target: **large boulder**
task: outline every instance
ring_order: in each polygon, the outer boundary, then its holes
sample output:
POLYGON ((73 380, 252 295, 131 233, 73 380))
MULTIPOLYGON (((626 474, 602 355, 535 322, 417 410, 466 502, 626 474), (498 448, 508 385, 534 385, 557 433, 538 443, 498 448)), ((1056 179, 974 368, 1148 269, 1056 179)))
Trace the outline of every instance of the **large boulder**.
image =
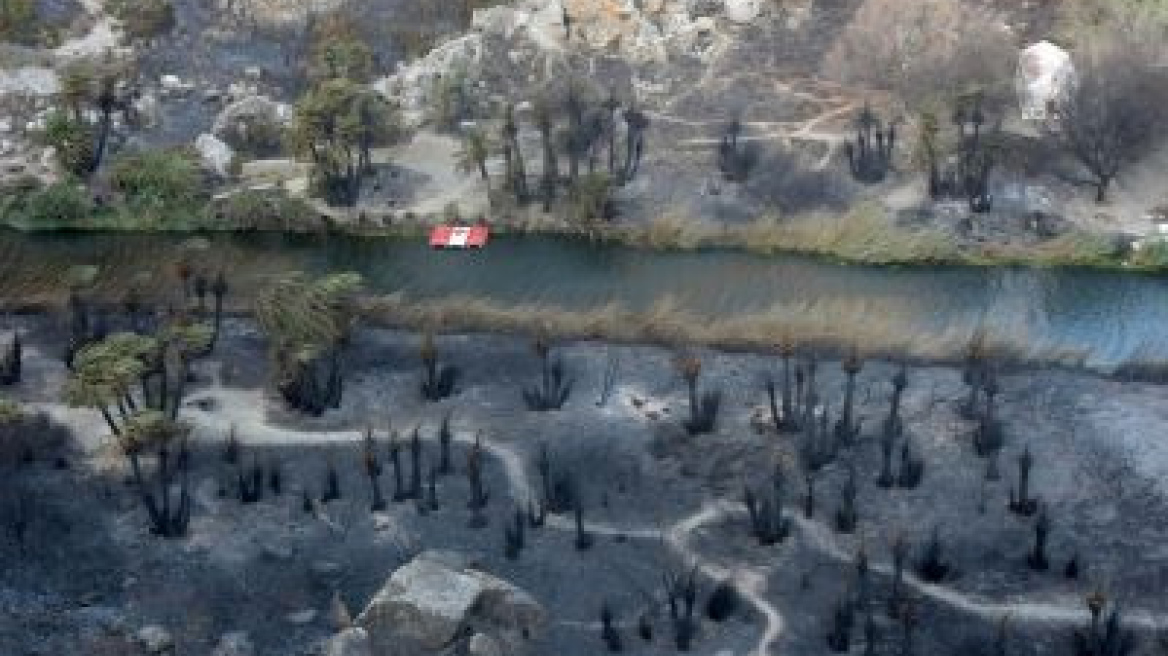
POLYGON ((507 582, 476 569, 465 556, 449 552, 427 551, 396 570, 356 620, 356 625, 367 630, 376 654, 387 656, 421 656, 439 651, 457 641, 467 639, 474 633, 494 636, 498 642, 508 644, 508 653, 514 656, 521 653, 526 641, 538 635, 546 620, 546 612, 529 594, 507 582))
POLYGON ((1025 117, 1031 120, 1044 120, 1050 109, 1062 99, 1075 82, 1075 70, 1071 56, 1066 50, 1048 41, 1041 41, 1024 48, 1019 55, 1016 77, 1016 89, 1020 106, 1025 117))
POLYGON ((280 131, 291 122, 293 113, 292 108, 287 104, 275 101, 263 95, 248 95, 230 103, 216 116, 211 133, 237 150, 247 151, 266 156, 271 154, 280 131))

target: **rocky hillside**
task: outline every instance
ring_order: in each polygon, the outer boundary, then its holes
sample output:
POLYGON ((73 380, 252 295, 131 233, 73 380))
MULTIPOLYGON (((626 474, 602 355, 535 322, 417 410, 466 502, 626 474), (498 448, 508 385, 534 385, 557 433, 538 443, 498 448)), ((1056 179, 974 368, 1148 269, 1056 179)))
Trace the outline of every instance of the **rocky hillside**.
MULTIPOLYGON (((194 148, 208 177, 206 192, 222 199, 249 190, 310 199, 316 213, 365 226, 482 215, 493 220, 562 227, 579 214, 627 225, 731 225, 794 217, 877 212, 906 230, 926 229, 962 244, 1041 242, 1069 232, 1148 234, 1165 199, 1152 183, 1167 156, 1162 149, 1126 167, 1107 207, 1096 207, 1078 187, 1082 174, 1020 115, 1013 89, 1017 54, 1028 42, 1062 36, 1067 18, 1049 3, 1003 3, 950 0, 611 0, 516 0, 508 3, 458 2, 437 8, 417 0, 373 0, 356 5, 335 0, 87 0, 54 45, 6 45, 0 76, 0 174, 9 186, 62 179, 60 150, 45 149, 46 122, 61 103, 62 79, 76 62, 111 56, 131 63, 119 83, 128 111, 111 113, 110 155, 180 145, 194 148), (357 81, 394 107, 395 137, 370 149, 350 199, 327 203, 293 131, 296 104, 322 77, 321 67, 345 54, 329 47, 357 45, 363 61, 357 81), (1011 151, 979 174, 980 201, 938 193, 921 166, 922 126, 955 110, 947 108, 968 88, 988 86, 995 91, 983 127, 1011 151), (898 138, 873 178, 850 170, 848 153, 859 145, 855 126, 867 106, 876 127, 896 125, 898 138), (608 172, 610 189, 594 209, 575 188, 578 163, 608 172), (481 179, 458 170, 467 159, 466 139, 477 131, 485 137, 481 179), (125 10, 136 3, 167 7, 153 23, 125 10), (515 153, 526 180, 512 195, 515 175, 504 151, 515 153), (504 135, 506 108, 513 107, 514 143, 504 135), (538 114, 547 106, 555 108, 545 134, 538 114)), ((961 167, 960 145, 944 120, 934 168, 961 167)))

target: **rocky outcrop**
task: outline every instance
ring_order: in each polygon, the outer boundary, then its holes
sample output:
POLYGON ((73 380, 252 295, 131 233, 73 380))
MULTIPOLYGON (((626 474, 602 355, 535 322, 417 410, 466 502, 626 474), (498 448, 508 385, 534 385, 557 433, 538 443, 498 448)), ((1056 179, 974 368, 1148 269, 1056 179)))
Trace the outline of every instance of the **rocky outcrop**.
POLYGON ((546 620, 546 612, 529 594, 507 582, 479 570, 462 554, 429 551, 397 569, 356 620, 356 624, 367 631, 375 653, 391 656, 420 656, 437 652, 459 641, 482 635, 478 642, 505 645, 504 653, 514 656, 522 653, 526 642, 539 634, 546 620))
POLYGON ((213 135, 226 139, 233 135, 244 134, 253 126, 262 123, 285 125, 292 119, 292 109, 288 104, 275 101, 263 95, 248 95, 229 104, 216 116, 212 130, 213 135))

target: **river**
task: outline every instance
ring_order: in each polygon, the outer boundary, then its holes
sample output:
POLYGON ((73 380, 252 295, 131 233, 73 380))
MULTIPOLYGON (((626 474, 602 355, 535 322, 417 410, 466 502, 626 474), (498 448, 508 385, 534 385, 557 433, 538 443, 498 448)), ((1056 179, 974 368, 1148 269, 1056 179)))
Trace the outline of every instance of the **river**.
POLYGON ((420 240, 354 238, 335 236, 213 235, 195 239, 182 235, 97 234, 0 232, 0 300, 10 307, 60 292, 69 265, 92 264, 100 268, 96 288, 113 293, 134 278, 147 287, 175 278, 157 274, 185 258, 199 268, 228 270, 239 297, 269 277, 297 269, 316 273, 351 270, 362 273, 372 294, 398 293, 416 302, 475 303, 501 309, 516 306, 540 307, 551 313, 581 313, 614 306, 631 313, 672 313, 700 323, 743 326, 755 320, 757 330, 776 325, 797 325, 799 335, 820 331, 846 343, 928 357, 956 356, 976 333, 1020 358, 1062 363, 1102 371, 1163 366, 1168 358, 1168 276, 1066 268, 890 267, 847 265, 801 256, 760 256, 729 250, 647 251, 547 237, 504 237, 478 252, 432 251, 420 240))

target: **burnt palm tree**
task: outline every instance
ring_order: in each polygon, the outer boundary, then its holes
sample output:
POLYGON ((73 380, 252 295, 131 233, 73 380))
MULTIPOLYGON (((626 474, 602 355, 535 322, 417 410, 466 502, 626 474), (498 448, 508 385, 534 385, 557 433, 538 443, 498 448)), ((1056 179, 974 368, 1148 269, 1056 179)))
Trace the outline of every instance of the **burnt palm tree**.
POLYGON ((624 111, 624 118, 626 125, 626 154, 625 165, 622 177, 624 181, 631 181, 638 172, 644 149, 644 134, 650 124, 650 119, 645 113, 635 106, 631 106, 624 111))

